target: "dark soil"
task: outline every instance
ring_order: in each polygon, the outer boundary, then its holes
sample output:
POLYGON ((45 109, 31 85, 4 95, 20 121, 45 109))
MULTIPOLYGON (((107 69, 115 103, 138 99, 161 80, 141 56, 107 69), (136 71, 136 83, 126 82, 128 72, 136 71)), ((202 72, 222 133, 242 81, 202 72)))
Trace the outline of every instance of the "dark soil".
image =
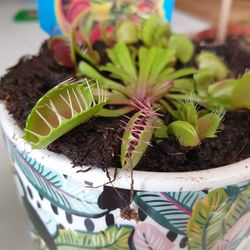
MULTIPOLYGON (((136 169, 141 170, 169 172, 176 171, 188 171, 206 169, 221 166, 241 160, 250 156, 250 111, 228 112, 223 123, 223 128, 216 138, 204 140, 200 147, 192 148, 186 148, 182 147, 175 141, 167 139, 158 144, 153 140, 153 147, 150 147, 139 164, 136 169)), ((44 43, 38 56, 22 58, 16 66, 10 69, 6 75, 0 80, 0 99, 4 100, 9 111, 14 117, 20 127, 24 128, 26 118, 38 99, 51 88, 63 80, 74 76, 74 72, 63 68, 55 64, 53 60, 50 52, 44 43)), ((120 119, 94 118, 88 122, 79 126, 50 145, 49 150, 59 153, 63 153, 71 160, 74 165, 84 165, 95 166, 104 168, 120 166, 119 159, 119 154, 121 142, 119 138, 122 134, 120 119)), ((248 53, 237 44, 236 40, 230 39, 225 46, 210 49, 223 56, 229 67, 234 69, 232 73, 236 76, 243 73, 250 65, 250 57, 248 53), (240 49, 236 49, 237 45, 240 49)), ((197 50, 201 49, 201 45, 197 45, 197 50)))

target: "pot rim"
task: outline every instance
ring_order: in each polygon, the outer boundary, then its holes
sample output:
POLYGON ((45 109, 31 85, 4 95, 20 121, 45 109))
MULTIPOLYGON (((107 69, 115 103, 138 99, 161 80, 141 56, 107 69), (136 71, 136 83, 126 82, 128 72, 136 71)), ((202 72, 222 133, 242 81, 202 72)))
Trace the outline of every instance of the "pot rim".
MULTIPOLYGON (((228 26, 227 31, 227 35, 232 36, 250 36, 250 24, 246 23, 230 23, 228 26)), ((199 32, 193 36, 193 39, 198 42, 204 41, 206 39, 214 39, 216 35, 217 30, 217 26, 211 26, 211 27, 200 32, 199 32)))
MULTIPOLYGON (((206 170, 193 171, 187 172, 161 172, 133 171, 134 183, 134 189, 139 190, 163 192, 164 191, 195 191, 221 187, 246 181, 250 179, 250 158, 228 165, 206 170)), ((78 166, 73 168, 73 166, 68 158, 64 155, 51 152, 45 149, 39 150, 32 150, 30 144, 26 142, 21 138, 22 134, 22 130, 17 126, 15 121, 5 108, 4 104, 0 102, 0 120, 4 133, 12 143, 14 143, 19 150, 24 152, 44 165, 62 174, 70 176, 74 179, 81 182, 88 187, 98 187, 108 183, 108 179, 106 173, 101 169, 95 167, 86 172, 79 172, 79 170, 89 168, 89 166, 82 167, 78 166)), ((116 180, 113 182, 113 186, 120 188, 129 189, 131 184, 130 171, 126 171, 118 169, 116 180)), ((111 167, 110 172, 111 178, 114 174, 115 170, 111 167)))

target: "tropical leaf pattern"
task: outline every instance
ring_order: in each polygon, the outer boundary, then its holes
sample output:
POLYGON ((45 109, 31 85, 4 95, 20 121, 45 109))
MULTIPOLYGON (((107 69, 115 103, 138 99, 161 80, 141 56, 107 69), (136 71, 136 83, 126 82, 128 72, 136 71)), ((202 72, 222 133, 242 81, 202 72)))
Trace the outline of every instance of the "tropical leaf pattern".
POLYGON ((168 239, 166 237, 157 227, 147 223, 140 223, 136 228, 134 233, 133 240, 134 249, 139 250, 161 250, 165 249, 169 250, 174 249, 174 243, 173 243, 168 239))
POLYGON ((192 214, 192 208, 196 201, 205 197, 205 193, 201 191, 199 192, 146 192, 137 192, 135 197, 135 201, 140 208, 155 221, 164 227, 170 230, 179 234, 185 235, 186 231, 186 225, 192 214))
POLYGON ((213 250, 236 250, 239 245, 244 238, 249 236, 250 234, 250 212, 248 212, 240 218, 233 227, 228 230, 223 239, 224 240, 220 240, 212 249, 213 250))
POLYGON ((137 191, 134 200, 141 221, 138 225, 133 221, 125 221, 120 216, 119 211, 120 197, 113 196, 111 202, 115 205, 111 212, 108 204, 103 203, 106 199, 110 199, 109 193, 105 193, 102 189, 86 189, 83 183, 75 181, 72 177, 63 175, 41 164, 24 152, 20 151, 7 138, 8 148, 11 154, 22 189, 21 194, 24 205, 34 226, 31 232, 37 248, 44 250, 51 249, 55 250, 108 249, 120 250, 131 249, 137 250, 184 249, 187 243, 190 250, 235 250, 241 246, 250 235, 250 182, 248 181, 208 191, 186 192, 145 192, 137 191), (102 194, 102 202, 99 200, 102 194))
POLYGON ((59 235, 55 240, 58 250, 89 250, 94 249, 111 250, 109 249, 116 250, 129 250, 128 239, 133 229, 132 227, 123 225, 119 227, 115 225, 102 232, 95 233, 81 232, 67 230, 59 230, 59 235))
POLYGON ((52 172, 42 165, 31 158, 23 152, 19 152, 13 145, 12 148, 14 160, 28 180, 42 196, 47 198, 52 204, 61 208, 67 212, 73 214, 94 218, 103 216, 106 211, 98 207, 97 200, 101 192, 95 189, 84 189, 79 183, 78 188, 78 194, 72 193, 69 192, 69 189, 64 189, 62 182, 62 176, 56 172, 52 172), (82 194, 79 196, 80 191, 82 194))
POLYGON ((224 218, 230 207, 228 201, 228 197, 225 192, 223 188, 221 188, 212 191, 207 195, 205 199, 197 201, 194 207, 194 211, 191 218, 188 223, 187 228, 187 233, 189 249, 196 250, 207 249, 211 249, 217 241, 223 238, 224 232, 222 225, 224 218))
MULTIPOLYGON (((250 211, 250 184, 247 186, 240 192, 235 201, 230 208, 230 209, 225 217, 224 223, 226 224, 224 226, 226 231, 232 227, 234 225, 235 225, 241 216, 249 211, 250 211)), ((250 216, 249 219, 250 221, 250 216)))
POLYGON ((190 249, 202 249, 225 250, 236 249, 237 247, 244 237, 248 236, 250 232, 250 185, 245 182, 237 185, 230 186, 225 189, 217 189, 210 192, 204 200, 197 201, 194 207, 194 211, 192 217, 189 222, 187 228, 187 235, 190 249))

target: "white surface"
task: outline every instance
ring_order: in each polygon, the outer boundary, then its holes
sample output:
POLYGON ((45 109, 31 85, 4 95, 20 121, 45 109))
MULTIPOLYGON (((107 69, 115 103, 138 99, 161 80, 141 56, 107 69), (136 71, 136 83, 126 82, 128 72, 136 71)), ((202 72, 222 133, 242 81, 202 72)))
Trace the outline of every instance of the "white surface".
MULTIPOLYGON (((22 55, 31 54, 36 53, 41 43, 47 36, 41 31, 36 23, 22 24, 13 23, 12 20, 14 13, 21 8, 29 7, 30 5, 23 3, 28 1, 16 0, 0 0, 0 34, 1 39, 0 54, 0 77, 4 74, 7 68, 13 66, 22 55)), ((32 244, 29 238, 26 227, 27 221, 25 217, 25 213, 22 208, 17 198, 13 179, 10 173, 9 164, 7 158, 7 154, 3 146, 2 136, 0 135, 0 200, 0 250, 29 250, 33 249, 32 244)), ((195 32, 207 27, 209 24, 180 12, 175 12, 173 20, 173 27, 176 32, 195 32)))

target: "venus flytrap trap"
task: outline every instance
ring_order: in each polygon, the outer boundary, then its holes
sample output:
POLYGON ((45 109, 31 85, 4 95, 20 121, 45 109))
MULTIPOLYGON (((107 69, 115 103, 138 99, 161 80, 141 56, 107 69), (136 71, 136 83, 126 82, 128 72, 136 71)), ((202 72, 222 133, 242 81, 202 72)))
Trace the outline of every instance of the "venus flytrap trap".
POLYGON ((55 140, 75 127, 87 121, 97 113, 107 102, 107 98, 104 93, 99 88, 97 84, 97 98, 93 98, 93 86, 90 86, 87 80, 81 80, 77 81, 69 80, 71 81, 64 82, 47 92, 37 103, 30 114, 26 123, 25 133, 23 137, 25 140, 31 142, 33 148, 41 148, 45 147, 55 140))
POLYGON ((207 51, 202 51, 196 58, 196 60, 199 68, 202 69, 207 69, 213 72, 216 80, 222 80, 226 78, 229 72, 229 70, 225 64, 220 57, 216 56, 214 53, 207 51))
POLYGON ((157 121, 161 118, 159 118, 157 112, 150 107, 144 106, 141 110, 134 114, 131 118, 129 117, 129 121, 126 125, 124 134, 122 139, 121 154, 121 164, 124 169, 130 169, 135 167, 141 159, 147 148, 147 147, 151 145, 151 141, 157 121))
POLYGON ((202 110, 203 112, 197 110, 198 106, 192 102, 188 101, 189 102, 179 104, 176 112, 174 113, 177 120, 169 124, 167 132, 169 137, 175 137, 179 142, 182 146, 189 147, 194 147, 199 145, 203 139, 207 138, 211 138, 215 137, 217 132, 219 129, 224 116, 224 111, 222 108, 218 110, 211 112, 207 112, 206 110, 202 110))

